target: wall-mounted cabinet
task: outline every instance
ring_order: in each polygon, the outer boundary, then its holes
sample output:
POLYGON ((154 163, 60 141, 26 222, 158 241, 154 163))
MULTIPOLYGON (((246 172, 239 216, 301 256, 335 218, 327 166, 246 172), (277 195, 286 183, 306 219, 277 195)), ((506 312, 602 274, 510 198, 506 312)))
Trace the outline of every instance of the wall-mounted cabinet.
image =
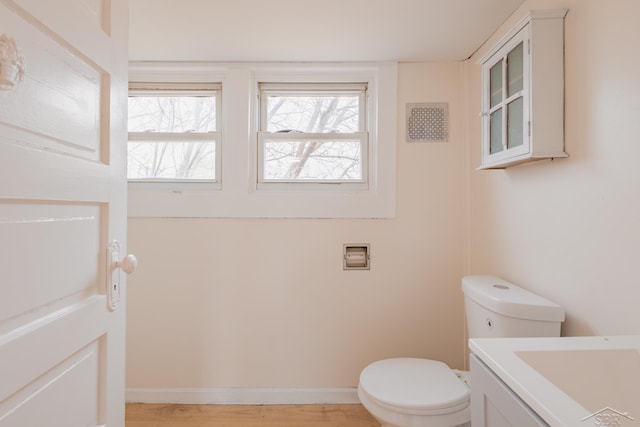
POLYGON ((564 21, 567 10, 532 11, 523 19, 478 62, 482 65, 482 165, 477 169, 495 169, 546 158, 567 157, 564 148, 564 21))

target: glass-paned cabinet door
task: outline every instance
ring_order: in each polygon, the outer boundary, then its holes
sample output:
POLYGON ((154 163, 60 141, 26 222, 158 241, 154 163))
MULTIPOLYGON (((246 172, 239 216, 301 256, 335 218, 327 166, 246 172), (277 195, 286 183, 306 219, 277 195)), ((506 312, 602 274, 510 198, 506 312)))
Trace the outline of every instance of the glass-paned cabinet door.
POLYGON ((528 151, 528 136, 529 129, 528 102, 529 96, 528 85, 528 33, 525 28, 512 38, 483 65, 483 83, 484 87, 483 106, 484 129, 483 162, 494 163, 528 151))
POLYGON ((479 169, 503 168, 530 161, 546 158, 568 157, 564 151, 563 130, 564 113, 563 107, 563 22, 567 10, 553 10, 530 11, 510 32, 478 61, 482 66, 482 163, 479 169), (530 60, 535 55, 535 64, 530 60))
POLYGON ((525 48, 528 44, 527 32, 523 30, 512 39, 484 65, 485 97, 484 95, 483 115, 485 122, 485 137, 488 142, 485 146, 485 156, 497 160, 517 154, 527 149, 528 129, 528 118, 527 103, 528 97, 526 72, 528 64, 528 57, 525 53, 525 48))

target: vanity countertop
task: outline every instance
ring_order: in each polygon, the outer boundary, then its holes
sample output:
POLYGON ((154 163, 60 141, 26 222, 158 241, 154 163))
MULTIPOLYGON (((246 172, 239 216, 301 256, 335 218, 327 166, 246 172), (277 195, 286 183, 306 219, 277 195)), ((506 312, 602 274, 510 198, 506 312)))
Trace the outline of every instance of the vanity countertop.
POLYGON ((604 425, 602 419, 615 419, 622 426, 640 425, 640 335, 632 336, 537 338, 479 338, 469 340, 469 347, 488 367, 551 427, 604 425))

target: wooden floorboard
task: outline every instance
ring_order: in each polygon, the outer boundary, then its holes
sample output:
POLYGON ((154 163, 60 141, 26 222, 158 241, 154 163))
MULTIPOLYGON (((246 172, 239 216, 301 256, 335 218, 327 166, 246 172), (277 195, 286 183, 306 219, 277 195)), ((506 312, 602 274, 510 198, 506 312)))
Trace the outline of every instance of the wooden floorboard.
POLYGON ((131 403, 126 405, 126 427, 249 427, 253 426, 268 427, 380 427, 379 423, 366 411, 362 405, 189 405, 179 404, 145 404, 131 403))

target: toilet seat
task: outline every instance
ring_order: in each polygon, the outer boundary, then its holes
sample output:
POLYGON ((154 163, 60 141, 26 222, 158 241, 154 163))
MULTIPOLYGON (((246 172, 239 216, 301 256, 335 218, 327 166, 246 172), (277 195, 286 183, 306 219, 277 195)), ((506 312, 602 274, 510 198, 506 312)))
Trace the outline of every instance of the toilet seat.
POLYGON ((362 371, 360 379, 359 391, 385 409, 401 413, 415 415, 438 415, 447 414, 463 410, 469 406, 470 395, 468 386, 443 362, 425 359, 409 358, 398 358, 378 361, 371 364, 362 371))

